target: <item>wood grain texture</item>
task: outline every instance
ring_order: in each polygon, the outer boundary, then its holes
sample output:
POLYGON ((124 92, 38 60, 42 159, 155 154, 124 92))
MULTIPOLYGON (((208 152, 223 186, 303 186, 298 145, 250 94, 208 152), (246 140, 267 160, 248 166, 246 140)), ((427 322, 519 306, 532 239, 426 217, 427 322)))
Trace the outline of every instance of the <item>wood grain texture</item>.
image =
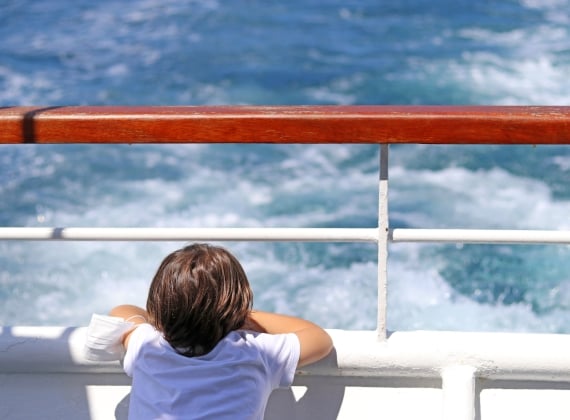
POLYGON ((437 144, 570 144, 570 107, 530 106, 270 106, 178 106, 174 107, 106 106, 72 106, 68 107, 0 107, 0 143, 12 144, 19 143, 414 143, 437 144))

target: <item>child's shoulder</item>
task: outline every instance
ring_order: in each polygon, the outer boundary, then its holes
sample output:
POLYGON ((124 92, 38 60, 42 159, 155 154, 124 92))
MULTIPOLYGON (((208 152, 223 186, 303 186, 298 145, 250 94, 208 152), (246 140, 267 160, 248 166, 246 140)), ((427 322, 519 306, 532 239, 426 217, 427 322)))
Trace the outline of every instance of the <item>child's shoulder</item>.
POLYGON ((142 323, 137 325, 131 333, 129 339, 129 344, 127 348, 127 353, 130 350, 135 350, 137 351, 146 343, 154 341, 159 341, 163 340, 161 333, 155 329, 155 327, 150 324, 146 323, 142 323))
POLYGON ((294 333, 272 334, 248 330, 236 330, 228 334, 223 340, 227 340, 228 345, 249 348, 254 348, 261 352, 270 354, 283 353, 299 353, 300 343, 298 338, 294 333))

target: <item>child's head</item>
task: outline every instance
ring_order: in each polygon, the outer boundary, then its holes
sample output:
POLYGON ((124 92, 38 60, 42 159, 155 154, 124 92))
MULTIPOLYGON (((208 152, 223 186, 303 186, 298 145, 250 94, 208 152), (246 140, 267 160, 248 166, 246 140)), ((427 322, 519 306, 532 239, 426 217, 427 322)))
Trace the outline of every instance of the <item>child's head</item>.
POLYGON ((246 275, 241 265, 233 255, 223 248, 204 244, 194 244, 172 253, 163 260, 151 284, 147 301, 147 309, 151 323, 164 334, 165 339, 182 354, 189 356, 197 356, 208 353, 227 333, 242 327, 252 307, 253 295, 246 275))

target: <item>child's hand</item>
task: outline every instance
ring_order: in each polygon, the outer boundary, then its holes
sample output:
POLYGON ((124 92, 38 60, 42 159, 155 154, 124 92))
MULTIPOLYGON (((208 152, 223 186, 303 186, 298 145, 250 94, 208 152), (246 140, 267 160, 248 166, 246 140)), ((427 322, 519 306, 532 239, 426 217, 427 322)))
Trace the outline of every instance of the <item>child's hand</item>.
POLYGON ((332 349, 333 343, 327 332, 319 326, 309 321, 296 317, 259 311, 251 311, 246 322, 254 331, 266 332, 272 334, 295 333, 299 339, 301 351, 298 366, 303 366, 317 361, 328 355, 332 349))

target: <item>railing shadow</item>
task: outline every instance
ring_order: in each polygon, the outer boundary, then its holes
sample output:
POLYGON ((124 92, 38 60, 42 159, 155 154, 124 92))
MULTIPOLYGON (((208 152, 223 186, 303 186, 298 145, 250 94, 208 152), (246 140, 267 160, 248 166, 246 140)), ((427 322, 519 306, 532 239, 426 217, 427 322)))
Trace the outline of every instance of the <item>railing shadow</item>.
POLYGON ((70 367, 75 364, 68 345, 76 328, 70 327, 64 329, 60 335, 52 337, 21 333, 15 333, 16 328, 1 326, 0 331, 0 375, 6 375, 10 379, 0 381, 0 418, 13 419, 36 418, 39 414, 45 419, 57 419, 59 413, 72 413, 75 420, 90 420, 91 418, 86 386, 90 383, 85 375, 77 375, 69 374, 70 367))
POLYGON ((129 392, 117 405, 115 411, 115 420, 128 420, 129 403, 130 399, 130 394, 129 392))
POLYGON ((21 420, 27 419, 58 420, 63 419, 86 420, 111 418, 114 409, 113 400, 117 401, 130 383, 129 378, 120 371, 120 367, 114 364, 100 365, 91 365, 80 358, 83 347, 84 328, 70 327, 12 327, 0 326, 0 419, 21 420))
MULTIPOLYGON (((301 382, 306 388, 306 392, 298 399, 296 399, 292 389, 280 389, 273 392, 268 402, 265 418, 267 420, 312 420, 316 419, 323 420, 331 420, 337 418, 344 398, 345 390, 345 385, 333 381, 329 381, 326 377, 311 376, 302 378, 297 382, 301 382)), ((337 355, 336 351, 334 347, 330 354, 318 363, 338 368, 337 355)))

